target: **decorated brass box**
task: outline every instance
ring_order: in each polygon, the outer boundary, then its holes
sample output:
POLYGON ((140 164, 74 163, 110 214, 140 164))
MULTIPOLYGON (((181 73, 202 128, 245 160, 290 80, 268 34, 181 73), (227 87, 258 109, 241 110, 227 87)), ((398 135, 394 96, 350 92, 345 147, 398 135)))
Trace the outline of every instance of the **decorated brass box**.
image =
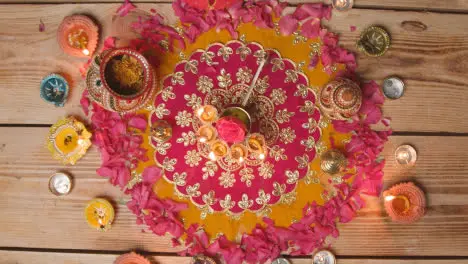
POLYGON ((72 117, 68 117, 60 120, 50 128, 47 145, 54 158, 60 160, 65 164, 69 164, 74 165, 80 158, 84 156, 87 150, 91 145, 91 134, 81 122, 72 117))

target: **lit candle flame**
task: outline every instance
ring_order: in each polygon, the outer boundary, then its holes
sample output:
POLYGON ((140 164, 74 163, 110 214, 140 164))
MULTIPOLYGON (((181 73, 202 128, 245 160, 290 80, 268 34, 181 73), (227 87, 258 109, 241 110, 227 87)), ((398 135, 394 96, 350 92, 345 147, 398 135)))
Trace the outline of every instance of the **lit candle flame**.
POLYGON ((385 201, 391 201, 395 199, 396 197, 397 196, 389 195, 385 197, 385 201))
POLYGON ((208 156, 209 156, 209 157, 212 161, 216 161, 216 156, 214 152, 212 151, 211 151, 208 156))
POLYGON ((239 158, 239 163, 243 163, 244 162, 244 158, 242 157, 239 158))
POLYGON ((202 137, 198 140, 202 143, 205 143, 207 141, 206 137, 202 137))
POLYGON ((86 56, 88 56, 90 54, 89 50, 85 48, 85 49, 82 50, 82 53, 86 56))
POLYGON ((78 139, 77 143, 80 145, 83 145, 84 144, 84 140, 82 139, 78 139))
POLYGON ((204 107, 200 108, 197 110, 197 114, 199 117, 203 114, 204 110, 203 108, 204 107))
POLYGON ((265 154, 261 153, 260 155, 259 153, 259 159, 264 160, 265 158, 265 154))

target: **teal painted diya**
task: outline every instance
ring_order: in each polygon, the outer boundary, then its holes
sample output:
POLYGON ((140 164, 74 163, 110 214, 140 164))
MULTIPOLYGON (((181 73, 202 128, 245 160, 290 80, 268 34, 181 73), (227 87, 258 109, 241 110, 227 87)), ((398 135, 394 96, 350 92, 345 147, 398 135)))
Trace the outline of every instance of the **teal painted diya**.
POLYGON ((53 104, 57 107, 63 107, 69 93, 69 86, 65 78, 58 74, 51 74, 42 79, 40 86, 40 95, 42 99, 49 103, 53 104))

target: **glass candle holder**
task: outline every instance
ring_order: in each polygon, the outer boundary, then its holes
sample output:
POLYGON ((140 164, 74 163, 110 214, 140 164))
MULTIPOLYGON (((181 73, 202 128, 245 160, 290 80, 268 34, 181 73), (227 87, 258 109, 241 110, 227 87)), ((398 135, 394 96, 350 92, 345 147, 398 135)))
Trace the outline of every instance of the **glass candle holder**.
POLYGON ((214 122, 217 120, 218 116, 218 112, 216 108, 214 106, 210 105, 205 105, 196 110, 196 114, 200 121, 205 124, 209 124, 214 122))
POLYGON ((209 143, 216 139, 217 133, 215 128, 209 125, 202 125, 197 131, 197 139, 202 143, 209 143))

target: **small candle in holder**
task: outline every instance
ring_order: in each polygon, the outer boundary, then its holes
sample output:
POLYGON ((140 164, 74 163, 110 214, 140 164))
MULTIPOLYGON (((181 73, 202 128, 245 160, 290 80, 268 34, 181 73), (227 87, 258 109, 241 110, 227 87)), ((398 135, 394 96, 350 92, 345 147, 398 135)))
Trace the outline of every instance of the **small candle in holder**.
POLYGON ((319 250, 313 257, 313 264, 336 264, 336 259, 334 255, 334 254, 327 250, 319 250))
POLYGON ((212 141, 216 138, 216 131, 213 126, 207 125, 202 125, 197 131, 197 137, 200 143, 208 143, 212 141))
POLYGON ((231 157, 239 163, 245 162, 244 161, 247 156, 248 152, 247 147, 241 144, 235 144, 233 145, 232 145, 230 150, 231 156, 231 157))
POLYGON ((332 5, 335 10, 340 11, 346 11, 350 10, 353 6, 354 2, 353 0, 332 0, 332 5))
POLYGON ((398 164, 405 166, 413 166, 415 163, 417 159, 417 153, 415 149, 415 148, 410 145, 401 145, 396 149, 395 154, 395 160, 396 160, 398 164))
POLYGON ((398 184, 383 193, 384 199, 384 203, 386 211, 393 221, 403 223, 411 223, 415 222, 421 218, 425 213, 425 207, 426 203, 424 194, 420 188, 413 184, 412 182, 406 183, 398 184))
POLYGON ((207 124, 215 122, 218 116, 218 114, 217 110, 214 106, 208 105, 206 105, 196 110, 196 114, 201 122, 205 124, 207 124))
POLYGON ((70 191, 72 187, 72 181, 70 176, 65 173, 61 172, 58 172, 54 174, 54 175, 50 177, 49 182, 49 189, 51 193, 57 196, 67 195, 70 191))
POLYGON ((252 133, 247 140, 247 146, 249 150, 249 151, 260 154, 264 154, 266 145, 264 136, 258 133, 252 133))
POLYGON ((224 142, 219 140, 216 140, 211 144, 211 148, 212 152, 216 158, 221 158, 227 155, 228 151, 228 145, 224 142))

